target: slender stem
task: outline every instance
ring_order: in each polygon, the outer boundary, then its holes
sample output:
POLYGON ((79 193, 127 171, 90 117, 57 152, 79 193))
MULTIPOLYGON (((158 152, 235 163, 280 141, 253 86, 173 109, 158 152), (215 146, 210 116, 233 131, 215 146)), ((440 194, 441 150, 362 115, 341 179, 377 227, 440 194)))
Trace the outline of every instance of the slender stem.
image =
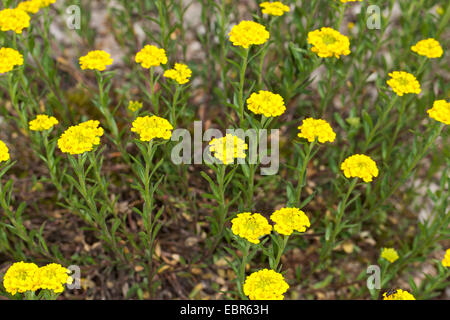
POLYGON ((238 97, 239 101, 239 113, 240 123, 242 126, 244 119, 244 86, 245 74, 248 62, 249 51, 250 49, 249 48, 245 49, 244 48, 244 53, 241 66, 240 73, 239 95, 238 97))
POLYGON ((283 245, 279 248, 278 249, 276 258, 273 266, 272 267, 273 270, 281 271, 282 270, 277 270, 278 268, 278 266, 281 260, 281 257, 284 252, 289 239, 289 236, 283 235, 282 238, 283 238, 283 242, 280 244, 283 245))
POLYGON ((305 176, 307 168, 308 162, 309 162, 311 153, 316 142, 316 140, 315 140, 308 145, 305 156, 303 160, 302 167, 299 173, 297 186, 296 189, 296 197, 295 199, 297 207, 300 207, 301 203, 301 195, 302 189, 304 185, 305 176))

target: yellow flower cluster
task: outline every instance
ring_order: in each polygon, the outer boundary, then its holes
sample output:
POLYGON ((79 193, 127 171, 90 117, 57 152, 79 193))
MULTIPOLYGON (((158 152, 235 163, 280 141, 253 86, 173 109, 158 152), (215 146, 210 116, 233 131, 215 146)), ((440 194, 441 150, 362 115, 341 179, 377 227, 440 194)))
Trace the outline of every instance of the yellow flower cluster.
POLYGON ((39 289, 43 289, 52 290, 56 293, 61 293, 64 289, 63 285, 72 283, 73 279, 68 274, 70 271, 58 264, 52 263, 40 268, 35 263, 26 263, 22 261, 13 264, 6 272, 3 280, 3 284, 7 292, 14 295, 18 292, 23 293, 27 291, 35 291, 39 289))
POLYGON ((188 82, 190 77, 191 77, 192 72, 187 65, 180 63, 175 63, 175 65, 173 69, 166 70, 163 75, 165 77, 174 80, 180 84, 184 84, 188 82))
POLYGON ((135 112, 139 110, 143 107, 143 103, 139 102, 140 101, 135 101, 131 100, 130 102, 129 100, 128 108, 130 111, 135 112))
POLYGON ((143 117, 138 117, 133 121, 131 131, 139 134, 141 141, 150 141, 155 138, 162 138, 167 140, 171 137, 172 133, 173 126, 165 119, 160 117, 154 116, 147 116, 143 117))
POLYGON ((22 54, 20 54, 17 50, 10 48, 0 48, 0 73, 5 73, 11 71, 16 66, 24 65, 23 64, 24 60, 22 54))
POLYGON ((442 261, 441 260, 442 266, 446 267, 450 267, 450 248, 448 249, 447 249, 444 257, 442 261))
POLYGON ((431 118, 432 118, 447 125, 450 125, 450 103, 444 100, 436 100, 438 101, 434 101, 433 106, 432 108, 427 110, 427 112, 431 118))
POLYGON ((51 129, 54 125, 58 124, 58 120, 55 117, 46 115, 37 115, 35 119, 30 121, 29 122, 29 129, 33 131, 42 131, 51 129))
POLYGON ((20 9, 11 9, 7 8, 9 9, 4 9, 0 11, 0 27, 1 31, 13 31, 17 33, 17 34, 21 34, 24 28, 28 28, 30 25, 30 16, 24 11, 20 9))
POLYGON ((392 292, 385 292, 383 295, 383 300, 416 300, 414 296, 408 292, 401 289, 397 289, 392 292))
POLYGON ((429 58, 437 58, 441 57, 443 53, 443 49, 438 41, 432 38, 428 38, 428 39, 421 40, 411 47, 412 51, 417 53, 420 55, 425 56, 429 58))
POLYGON ((282 16, 285 12, 289 12, 290 11, 289 7, 285 5, 281 2, 280 1, 277 1, 273 2, 264 2, 259 5, 262 9, 262 13, 265 14, 276 16, 282 16))
POLYGON ((420 94, 421 90, 420 84, 415 77, 415 76, 407 72, 401 71, 394 71, 394 72, 387 74, 392 78, 387 81, 387 83, 393 90, 398 96, 402 96, 405 94, 411 93, 420 94))
POLYGON ((377 177, 379 172, 376 163, 368 156, 361 154, 356 154, 351 156, 344 160, 344 161, 341 165, 341 169, 344 173, 347 178, 354 177, 358 177, 362 179, 366 182, 371 182, 373 177, 377 177))
POLYGON ((342 2, 340 3, 354 2, 359 2, 357 1, 361 2, 363 0, 339 0, 342 2))
POLYGON ((229 34, 230 40, 234 46, 240 46, 247 49, 251 45, 260 45, 265 43, 269 38, 269 33, 264 26, 256 22, 244 20, 237 25, 233 26, 229 34))
POLYGON ((34 14, 38 12, 41 7, 41 0, 28 0, 30 1, 26 1, 20 2, 16 8, 24 11, 28 13, 34 14))
POLYGON ((92 150, 94 146, 100 144, 100 137, 104 134, 103 128, 99 127, 99 121, 95 120, 90 120, 74 126, 69 127, 61 136, 58 140, 58 145, 62 152, 72 154, 72 155, 79 154, 92 150))
POLYGON ((285 280, 282 274, 278 273, 273 270, 264 269, 253 273, 246 278, 243 288, 244 294, 249 297, 250 300, 284 300, 284 294, 289 288, 289 286, 285 280))
POLYGON ((49 6, 51 4, 53 4, 57 1, 55 0, 40 0, 41 4, 41 8, 49 6))
POLYGON ((79 62, 82 70, 90 69, 93 70, 103 71, 107 68, 105 67, 113 63, 113 59, 111 58, 110 54, 102 50, 95 50, 90 52, 86 55, 82 57, 80 57, 79 62))
POLYGON ((307 227, 310 227, 310 223, 309 219, 303 211, 297 208, 283 208, 274 212, 270 217, 271 221, 275 222, 274 230, 279 233, 285 235, 291 235, 295 231, 301 232, 305 232, 307 227))
POLYGON ((308 119, 304 119, 302 125, 297 128, 300 130, 298 137, 307 139, 309 142, 313 142, 317 138, 320 143, 331 142, 335 140, 336 135, 328 122, 322 119, 306 118, 308 119))
POLYGON ((148 69, 154 66, 159 66, 167 63, 167 58, 165 50, 161 48, 161 49, 153 45, 147 45, 137 53, 135 59, 136 63, 141 63, 142 67, 148 69))
POLYGON ((266 117, 274 117, 282 115, 286 109, 283 98, 279 94, 275 94, 269 91, 261 90, 257 93, 252 93, 250 97, 247 100, 248 109, 255 114, 262 114, 266 117))
POLYGON ((245 212, 243 213, 239 213, 236 218, 232 219, 232 232, 240 237, 245 239, 254 244, 260 243, 259 238, 269 234, 272 230, 272 226, 269 224, 267 219, 260 214, 256 213, 245 212))
POLYGON ((234 159, 240 158, 242 159, 246 157, 245 149, 247 151, 248 146, 245 141, 231 134, 226 134, 226 136, 218 139, 214 139, 209 143, 210 147, 209 148, 210 152, 214 152, 214 157, 221 161, 224 164, 229 164, 234 162, 234 159))
POLYGON ((52 263, 40 268, 36 273, 36 281, 40 289, 52 290, 56 293, 60 293, 64 291, 64 284, 71 284, 73 280, 69 275, 70 271, 66 268, 65 268, 58 264, 52 263))
POLYGON ((5 143, 4 142, 0 140, 0 162, 2 162, 6 161, 10 159, 9 150, 5 143))
POLYGON ((348 37, 331 28, 327 27, 322 27, 319 31, 319 29, 309 32, 307 41, 312 45, 311 51, 315 53, 320 57, 325 58, 334 56, 339 59, 341 55, 347 55, 351 52, 349 48, 350 44, 348 37))
POLYGON ((387 260, 391 263, 396 262, 394 261, 398 260, 399 256, 397 252, 394 248, 383 248, 381 253, 381 257, 387 260))
POLYGON ((36 280, 36 274, 39 268, 36 264, 32 263, 26 263, 22 261, 13 264, 6 272, 3 280, 3 284, 6 291, 14 296, 17 292, 22 293, 28 291, 35 291, 39 288, 38 284, 36 280))

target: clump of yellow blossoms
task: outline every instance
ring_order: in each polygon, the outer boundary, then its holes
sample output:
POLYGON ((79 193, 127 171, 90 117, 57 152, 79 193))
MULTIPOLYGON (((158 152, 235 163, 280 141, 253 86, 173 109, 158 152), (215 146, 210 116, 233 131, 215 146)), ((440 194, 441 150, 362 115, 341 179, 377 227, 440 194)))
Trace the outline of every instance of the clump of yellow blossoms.
POLYGON ((143 107, 143 104, 141 102, 135 101, 130 100, 128 105, 128 109, 133 112, 135 112, 139 110, 143 107))
POLYGON ((443 53, 443 49, 438 41, 432 38, 428 38, 428 39, 421 40, 411 47, 412 51, 417 53, 420 55, 425 56, 429 58, 437 58, 441 57, 443 53))
POLYGON ((399 257, 399 256, 396 250, 392 248, 383 248, 381 252, 381 257, 387 260, 391 263, 395 262, 399 257))
POLYGON ((180 63, 175 63, 175 65, 173 69, 166 70, 163 75, 164 77, 169 78, 174 80, 180 84, 184 84, 188 82, 190 77, 191 77, 192 72, 187 65, 180 63))
POLYGON ((56 2, 56 0, 40 0, 41 4, 41 8, 49 6, 51 4, 52 4, 56 2))
POLYGON ((27 291, 34 291, 39 288, 38 284, 36 280, 36 274, 39 268, 36 264, 32 263, 26 263, 22 261, 13 264, 6 272, 3 280, 3 284, 7 292, 14 295, 18 292, 23 293, 27 291))
POLYGON ((272 226, 269 224, 267 219, 260 214, 256 213, 245 212, 239 214, 231 221, 232 225, 232 232, 240 237, 245 239, 254 244, 260 243, 259 238, 269 234, 272 230, 272 226))
POLYGON ((433 106, 432 108, 427 110, 427 112, 431 118, 432 118, 447 125, 450 125, 450 103, 444 100, 436 100, 438 101, 434 101, 433 106))
POLYGON ((0 48, 0 73, 5 73, 11 71, 16 66, 24 65, 23 64, 24 60, 22 54, 20 54, 17 50, 10 48, 0 48))
POLYGON ((281 2, 280 1, 277 1, 273 2, 264 2, 259 5, 262 9, 262 13, 265 14, 276 16, 282 16, 285 12, 289 12, 290 11, 289 7, 285 5, 281 2))
POLYGON ((245 149, 247 151, 248 146, 245 141, 231 134, 226 134, 226 136, 218 139, 214 139, 209 143, 210 147, 209 148, 210 152, 214 152, 214 157, 221 161, 224 164, 229 164, 234 162, 234 159, 240 158, 242 159, 246 157, 245 149))
POLYGON ((285 280, 282 274, 278 273, 273 270, 264 269, 253 273, 246 278, 243 288, 244 294, 248 296, 250 300, 283 300, 284 298, 283 294, 289 289, 289 286, 285 280))
POLYGON ((161 48, 161 49, 153 45, 147 45, 137 53, 135 59, 136 63, 141 63, 142 67, 148 69, 154 66, 156 67, 167 63, 167 58, 165 50, 161 48))
POLYGON ((265 43, 269 38, 269 33, 264 26, 256 22, 244 20, 237 25, 233 26, 229 34, 230 40, 234 46, 240 46, 246 49, 251 45, 260 45, 265 43))
POLYGON ((359 2, 357 1, 361 2, 363 0, 340 0, 341 3, 354 2, 359 2))
POLYGON ((344 173, 347 178, 354 177, 358 177, 362 179, 366 182, 371 182, 373 177, 377 177, 379 172, 376 163, 368 156, 361 154, 356 154, 351 156, 344 160, 344 161, 341 165, 341 169, 344 173))
POLYGON ((442 261, 441 262, 442 266, 446 267, 450 267, 450 248, 448 249, 447 249, 444 257, 442 261))
POLYGON ((68 284, 72 283, 73 279, 69 275, 70 271, 66 268, 65 268, 58 264, 52 263, 40 268, 39 268, 35 275, 37 284, 40 289, 52 290, 56 293, 60 293, 64 291, 64 284, 68 284))
POLYGON ((401 71, 394 71, 394 72, 387 74, 392 78, 387 81, 387 83, 393 90, 398 96, 402 96, 405 94, 411 93, 420 94, 421 90, 420 84, 415 77, 415 76, 407 72, 401 71))
POLYGON ((13 31, 17 33, 17 34, 21 34, 24 28, 28 28, 30 25, 30 16, 25 11, 15 8, 17 9, 4 9, 0 11, 0 27, 1 31, 13 31))
POLYGON ((27 1, 24 1, 19 3, 17 7, 17 9, 19 9, 25 11, 25 12, 34 14, 38 12, 41 7, 41 0, 31 0, 27 1))
POLYGON ((0 140, 0 162, 6 161, 10 159, 9 150, 5 143, 4 142, 0 140))
POLYGON ((95 120, 90 120, 74 126, 69 127, 61 136, 58 140, 58 145, 62 152, 72 154, 72 155, 79 154, 92 150, 94 146, 100 144, 100 137, 104 134, 103 128, 99 127, 99 121, 95 120))
POLYGON ((90 69, 93 70, 103 71, 107 68, 105 67, 113 63, 113 59, 111 58, 110 54, 102 50, 96 50, 89 52, 87 55, 80 57, 79 62, 82 70, 90 69))
POLYGON ((414 296, 408 292, 401 289, 398 289, 393 292, 394 293, 386 292, 383 295, 383 300, 416 300, 414 296))
POLYGON ((261 90, 257 93, 252 93, 250 97, 247 100, 248 109, 256 114, 262 114, 266 117, 274 117, 282 115, 286 109, 283 98, 279 94, 275 94, 269 91, 261 90))
POLYGON ((349 48, 350 44, 348 37, 331 28, 327 27, 322 27, 319 31, 319 29, 309 32, 307 41, 312 45, 311 51, 315 53, 320 57, 325 58, 334 56, 338 58, 342 55, 347 55, 351 52, 349 48))
POLYGON ((160 117, 154 116, 147 116, 143 117, 138 117, 133 121, 131 131, 139 134, 141 141, 149 141, 155 138, 162 138, 167 140, 171 137, 172 133, 173 126, 165 119, 160 117))
POLYGON ((48 130, 58 123, 58 121, 55 117, 46 115, 37 115, 35 119, 30 121, 29 122, 29 129, 33 131, 41 131, 48 130))
POLYGON ((274 212, 270 217, 271 221, 275 222, 274 230, 279 233, 285 235, 291 235, 295 231, 301 232, 305 232, 307 227, 310 227, 310 223, 309 219, 303 211, 296 208, 283 208, 274 212))
POLYGON ((336 135, 328 122, 322 119, 306 118, 308 119, 304 119, 302 125, 297 128, 300 130, 298 137, 307 139, 309 142, 313 142, 317 138, 320 143, 331 142, 335 140, 336 135))

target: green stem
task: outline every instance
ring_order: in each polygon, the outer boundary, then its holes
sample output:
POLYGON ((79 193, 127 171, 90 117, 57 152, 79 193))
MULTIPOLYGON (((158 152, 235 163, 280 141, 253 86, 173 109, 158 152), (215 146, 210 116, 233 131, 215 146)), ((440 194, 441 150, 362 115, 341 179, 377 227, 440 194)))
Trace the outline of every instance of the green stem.
POLYGON ((244 48, 244 53, 241 66, 240 73, 239 94, 238 98, 239 100, 239 113, 240 123, 242 126, 244 119, 244 86, 245 74, 248 62, 249 51, 250 49, 249 48, 245 49, 244 48))
POLYGON ((297 207, 300 207, 301 203, 301 195, 302 189, 305 183, 305 176, 307 168, 308 162, 309 162, 311 153, 316 142, 316 140, 310 143, 309 143, 305 156, 303 160, 302 167, 299 173, 297 186, 296 189, 296 195, 295 202, 297 207))

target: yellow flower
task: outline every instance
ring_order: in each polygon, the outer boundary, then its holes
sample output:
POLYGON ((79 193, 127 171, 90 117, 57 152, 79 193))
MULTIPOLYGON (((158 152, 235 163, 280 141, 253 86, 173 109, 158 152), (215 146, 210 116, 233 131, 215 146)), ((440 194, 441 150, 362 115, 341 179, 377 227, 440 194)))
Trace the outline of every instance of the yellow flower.
POLYGON ((349 30, 351 30, 355 27, 355 23, 353 22, 348 22, 347 26, 349 30))
POLYGON ((432 38, 427 38, 429 39, 421 40, 418 42, 413 46, 411 46, 411 50, 414 52, 418 53, 420 55, 425 56, 429 58, 437 58, 441 57, 443 53, 443 49, 438 41, 432 38))
POLYGON ((36 273, 36 282, 40 289, 52 290, 56 293, 60 293, 64 291, 64 284, 68 284, 72 283, 73 279, 69 275, 70 271, 66 268, 65 268, 58 264, 54 263, 51 263, 47 265, 38 269, 36 273))
POLYGON ((17 9, 19 9, 25 11, 25 12, 34 14, 38 12, 41 7, 41 0, 31 0, 27 1, 24 1, 19 3, 17 7, 17 9))
POLYGON ((285 12, 289 12, 290 11, 289 7, 283 4, 282 2, 277 1, 275 2, 264 2, 259 5, 262 9, 262 13, 265 14, 276 16, 282 16, 285 12))
POLYGON ((9 149, 8 148, 4 142, 0 140, 0 162, 6 161, 10 159, 9 149))
POLYGON ((11 71, 16 66, 24 65, 23 64, 24 60, 22 54, 20 54, 17 50, 10 48, 0 48, 0 73, 5 73, 11 71))
POLYGON ((18 292, 23 293, 27 291, 35 291, 39 288, 36 279, 36 274, 39 268, 36 264, 32 263, 26 263, 22 261, 13 264, 6 272, 3 280, 3 284, 7 292, 14 295, 18 292))
POLYGON ((408 292, 401 289, 396 289, 398 290, 390 290, 389 292, 385 292, 383 295, 383 300, 416 300, 413 295, 408 292))
POLYGON ((391 263, 395 262, 399 257, 398 253, 397 252, 394 248, 383 248, 381 252, 381 257, 387 260, 391 263))
POLYGON ((269 91, 261 90, 257 93, 252 93, 250 97, 247 100, 248 109, 255 114, 262 114, 266 117, 274 117, 282 115, 286 109, 283 98, 279 94, 275 94, 269 91))
POLYGON ((327 27, 322 27, 319 31, 319 29, 309 32, 307 41, 312 45, 311 51, 315 53, 320 57, 325 58, 334 56, 339 59, 341 55, 347 55, 351 52, 349 48, 350 44, 348 37, 331 28, 327 27))
POLYGON ((344 161, 341 165, 341 169, 344 173, 347 178, 353 177, 357 177, 361 178, 366 182, 371 182, 373 177, 377 177, 379 172, 376 163, 368 156, 361 154, 356 154, 351 156, 344 160, 344 161))
POLYGON ((284 298, 283 294, 289 289, 289 286, 284 279, 283 275, 274 271, 274 270, 263 269, 253 273, 246 278, 243 288, 244 294, 248 296, 250 300, 283 300, 284 298))
POLYGON ((33 131, 41 131, 48 130, 58 123, 58 121, 55 117, 51 116, 50 117, 46 115, 37 115, 35 119, 30 121, 29 122, 29 129, 33 131))
POLYGON ((245 141, 231 134, 226 134, 226 136, 222 138, 214 139, 209 143, 210 147, 209 148, 210 152, 214 152, 214 157, 221 161, 224 164, 229 164, 234 162, 234 159, 240 158, 243 159, 246 157, 245 150, 247 150, 248 146, 245 141))
POLYGON ((28 28, 30 25, 30 16, 24 11, 20 9, 4 9, 0 11, 0 27, 1 31, 14 31, 18 34, 21 34, 24 28, 28 28))
POLYGON ((354 2, 359 2, 357 1, 361 2, 363 0, 340 0, 341 3, 354 2))
POLYGON ((265 43, 269 38, 269 33, 264 26, 260 24, 253 21, 248 21, 244 20, 237 25, 233 26, 229 34, 230 40, 234 46, 240 46, 247 49, 251 45, 260 45, 265 43))
POLYGON ((155 66, 159 66, 162 64, 166 64, 167 62, 167 57, 164 49, 161 49, 153 45, 146 45, 144 48, 137 53, 135 59, 136 63, 140 63, 141 64, 143 68, 149 69, 151 67, 155 66))
POLYGON ((49 6, 51 4, 53 4, 57 1, 55 0, 37 0, 41 2, 41 8, 43 8, 49 6))
POLYGON ((446 100, 436 100, 438 101, 434 101, 433 106, 432 108, 427 110, 427 112, 431 118, 432 118, 447 125, 450 125, 450 103, 445 101, 446 100))
POLYGON ((442 261, 441 260, 442 266, 446 267, 450 267, 450 248, 448 249, 447 249, 444 257, 442 261))
POLYGON ((130 100, 129 102, 128 109, 133 112, 135 112, 139 110, 143 107, 143 104, 142 103, 138 101, 134 101, 130 100))
POLYGON ((272 227, 268 222, 268 220, 260 214, 256 213, 245 212, 243 213, 239 213, 236 218, 232 219, 232 232, 240 237, 245 239, 254 244, 260 243, 259 238, 264 236, 270 234, 272 227))
POLYGON ((107 68, 105 67, 113 63, 113 59, 110 56, 110 54, 102 50, 95 50, 90 52, 86 55, 82 57, 80 57, 79 62, 82 70, 86 70, 87 69, 103 71, 107 68))
POLYGON ((310 223, 309 219, 303 211, 296 208, 283 208, 274 212, 270 217, 271 221, 275 222, 274 230, 279 233, 285 235, 291 235, 295 231, 301 232, 305 232, 307 227, 310 227, 310 223))
POLYGON ((172 132, 173 126, 166 119, 155 116, 146 116, 144 117, 138 117, 133 121, 131 131, 139 134, 141 141, 150 141, 155 138, 162 138, 166 140, 170 139, 172 132))
POLYGON ((180 84, 184 84, 188 82, 190 77, 191 77, 192 72, 187 65, 180 63, 175 63, 175 65, 173 69, 166 70, 163 75, 164 77, 169 78, 174 80, 180 84))
POLYGON ((302 125, 297 128, 300 130, 298 137, 307 139, 309 142, 313 142, 317 138, 320 143, 331 142, 335 140, 336 135, 328 122, 322 119, 306 118, 308 119, 304 119, 302 125))
POLYGON ((417 80, 414 75, 403 71, 394 71, 394 72, 387 74, 392 78, 387 81, 387 83, 393 90, 398 96, 402 96, 405 94, 412 93, 419 94, 421 91, 420 83, 417 80))
POLYGON ((90 120, 74 126, 69 127, 61 136, 58 140, 58 146, 62 152, 72 154, 72 155, 79 154, 92 150, 94 146, 100 144, 100 138, 104 133, 103 129, 99 125, 99 121, 95 120, 90 120))

